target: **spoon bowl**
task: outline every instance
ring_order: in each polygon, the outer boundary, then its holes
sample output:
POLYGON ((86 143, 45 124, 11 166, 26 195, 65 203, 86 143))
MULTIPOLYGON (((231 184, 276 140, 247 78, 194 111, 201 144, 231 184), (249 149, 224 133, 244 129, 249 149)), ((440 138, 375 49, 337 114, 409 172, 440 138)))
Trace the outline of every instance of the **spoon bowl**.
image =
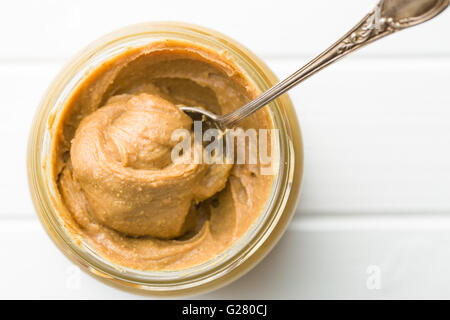
POLYGON ((183 105, 177 105, 179 108, 181 110, 190 117, 191 117, 193 121, 198 121, 202 122, 202 130, 205 131, 212 128, 217 129, 221 131, 225 131, 227 127, 223 127, 221 121, 220 116, 213 113, 205 109, 197 107, 191 107, 183 105))

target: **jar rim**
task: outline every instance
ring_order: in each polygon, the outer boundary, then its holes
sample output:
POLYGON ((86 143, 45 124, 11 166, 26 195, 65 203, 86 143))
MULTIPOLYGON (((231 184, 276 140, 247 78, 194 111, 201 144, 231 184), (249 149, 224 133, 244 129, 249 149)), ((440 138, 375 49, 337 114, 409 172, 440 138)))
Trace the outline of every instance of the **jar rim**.
MULTIPOLYGON (((229 248, 215 257, 202 264, 184 269, 171 271, 142 271, 118 266, 97 253, 85 243, 81 246, 66 229, 52 198, 58 193, 48 174, 52 169, 48 162, 48 150, 51 150, 52 138, 49 123, 57 123, 58 113, 88 70, 94 69, 123 50, 144 45, 161 38, 173 38, 179 40, 184 40, 216 50, 225 49, 236 65, 259 90, 263 91, 274 85, 277 79, 266 65, 247 49, 233 40, 217 32, 196 25, 174 22, 152 22, 125 27, 101 37, 89 45, 72 59, 62 70, 52 83, 44 96, 36 113, 29 137, 27 161, 29 184, 35 208, 45 228, 63 252, 79 264, 95 274, 121 284, 155 293, 184 293, 196 289, 217 287, 226 283, 225 278, 235 270, 246 264, 257 252, 272 234, 280 219, 285 220, 279 235, 283 232, 293 213, 300 189, 303 167, 303 151, 300 131, 291 102, 287 96, 282 97, 270 104, 269 109, 275 127, 280 130, 280 162, 279 173, 274 179, 270 196, 265 207, 247 231, 229 248), (288 199, 291 202, 287 211, 288 199), (229 255, 232 248, 236 251, 229 255), (205 269, 206 264, 210 265, 205 269)), ((260 253, 259 261, 268 251, 260 253)))

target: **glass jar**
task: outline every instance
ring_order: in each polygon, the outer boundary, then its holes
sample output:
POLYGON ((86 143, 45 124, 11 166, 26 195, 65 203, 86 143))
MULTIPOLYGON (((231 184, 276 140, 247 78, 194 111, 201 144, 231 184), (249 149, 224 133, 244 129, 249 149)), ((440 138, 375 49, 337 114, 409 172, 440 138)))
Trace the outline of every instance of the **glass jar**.
POLYGON ((52 177, 51 147, 54 139, 52 132, 68 99, 87 74, 116 55, 133 47, 138 47, 164 39, 183 40, 207 47, 217 52, 225 52, 261 92, 274 85, 278 80, 265 64, 247 49, 233 40, 221 34, 198 26, 181 23, 145 23, 123 28, 98 39, 83 50, 70 61, 57 76, 46 92, 38 108, 31 129, 28 146, 28 177, 32 199, 39 217, 48 234, 64 254, 74 262, 93 275, 109 284, 156 295, 166 295, 193 294, 214 289, 224 285, 237 278, 254 266, 267 254, 281 236, 293 214, 299 194, 303 169, 303 148, 299 126, 293 106, 287 95, 282 96, 268 106, 274 128, 279 129, 279 173, 275 176, 269 200, 263 211, 245 234, 228 249, 215 258, 200 265, 186 269, 173 271, 143 271, 130 269, 119 266, 107 260, 91 249, 83 241, 75 240, 68 231, 58 213, 58 207, 63 205, 57 196, 58 189, 52 177))

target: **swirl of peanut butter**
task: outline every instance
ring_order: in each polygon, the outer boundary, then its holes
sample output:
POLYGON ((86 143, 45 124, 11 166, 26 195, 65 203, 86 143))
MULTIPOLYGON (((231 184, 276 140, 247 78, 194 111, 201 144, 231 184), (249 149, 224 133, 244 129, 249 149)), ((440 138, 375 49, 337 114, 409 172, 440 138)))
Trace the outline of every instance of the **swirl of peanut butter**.
POLYGON ((153 95, 141 94, 136 96, 125 95, 118 97, 83 120, 76 132, 70 152, 74 176, 79 182, 89 203, 92 212, 101 223, 125 234, 136 236, 149 236, 166 239, 181 237, 190 225, 186 220, 191 206, 212 196, 225 187, 231 165, 219 165, 220 170, 209 170, 206 164, 195 164, 191 161, 173 162, 171 158, 171 151, 177 142, 171 139, 171 133, 178 129, 190 129, 192 125, 191 119, 170 102, 153 95))
MULTIPOLYGON (((199 265, 219 255, 241 238, 261 213, 269 197, 274 177, 260 174, 259 165, 239 164, 209 164, 186 161, 172 161, 171 151, 178 142, 171 139, 174 129, 191 130, 192 120, 177 108, 177 104, 199 106, 219 114, 230 112, 259 95, 254 85, 224 52, 219 52, 188 42, 165 40, 126 50, 88 73, 67 102, 55 126, 54 134, 53 159, 54 181, 61 198, 59 214, 70 233, 103 257, 121 266, 143 270, 177 270, 199 265)), ((272 128, 269 113, 263 109, 241 122, 242 129, 272 128)), ((193 156, 193 150, 181 156, 188 158, 193 156)))

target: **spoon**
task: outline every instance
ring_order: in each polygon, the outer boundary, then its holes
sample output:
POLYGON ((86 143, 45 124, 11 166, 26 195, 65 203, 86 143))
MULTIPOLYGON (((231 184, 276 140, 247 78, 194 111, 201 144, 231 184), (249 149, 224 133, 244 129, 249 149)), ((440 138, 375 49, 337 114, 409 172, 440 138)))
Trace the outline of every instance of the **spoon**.
POLYGON ((206 128, 217 128, 224 131, 250 115, 312 75, 348 54, 374 41, 403 29, 420 24, 435 17, 450 5, 450 0, 381 0, 371 12, 364 17, 361 21, 334 44, 300 69, 253 100, 241 107, 225 115, 218 115, 200 108, 180 105, 180 109, 194 120, 203 121, 206 128))

